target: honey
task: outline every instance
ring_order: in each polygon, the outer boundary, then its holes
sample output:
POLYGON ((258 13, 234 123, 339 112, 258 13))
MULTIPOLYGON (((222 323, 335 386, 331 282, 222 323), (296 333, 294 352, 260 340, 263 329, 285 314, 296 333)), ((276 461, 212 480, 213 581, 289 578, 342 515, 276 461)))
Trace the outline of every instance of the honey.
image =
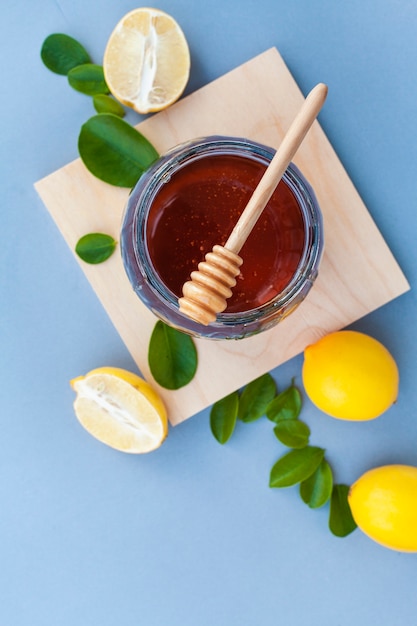
MULTIPOLYGON (((147 247, 155 269, 166 286, 179 298, 182 294, 182 287, 198 264, 215 244, 223 245, 246 205, 265 169, 265 165, 236 155, 217 155, 194 161, 184 168, 180 168, 171 178, 169 184, 162 186, 155 198, 148 216, 147 235, 147 247)), ((226 312, 241 312, 256 308, 270 301, 288 285, 300 262, 304 246, 305 235, 303 218, 297 201, 287 185, 281 181, 240 253, 244 261, 232 297, 228 300, 226 312)))

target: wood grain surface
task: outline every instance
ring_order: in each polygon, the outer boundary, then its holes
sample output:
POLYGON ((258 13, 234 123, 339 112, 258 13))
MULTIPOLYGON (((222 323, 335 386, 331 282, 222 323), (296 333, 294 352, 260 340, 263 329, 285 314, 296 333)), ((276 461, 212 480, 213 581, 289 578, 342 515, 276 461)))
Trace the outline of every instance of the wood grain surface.
MULTIPOLYGON (((158 390, 166 403, 171 424, 177 424, 194 415, 227 394, 298 354, 310 343, 327 333, 342 328, 409 290, 407 281, 323 131, 316 120, 294 160, 314 189, 324 217, 325 249, 318 279, 305 302, 289 317, 276 327, 257 336, 237 341, 197 340, 199 363, 197 375, 188 386, 176 391, 163 390, 152 380, 147 361, 148 341, 156 320, 135 295, 126 276, 118 252, 102 265, 90 266, 74 256, 111 319, 144 377, 158 390)), ((183 141, 204 135, 221 134, 246 137, 276 148, 301 105, 304 97, 276 48, 272 48, 181 100, 166 110, 147 119, 137 126, 161 153, 183 141)), ((129 191, 111 186, 93 177, 78 159, 36 183, 35 187, 71 250, 82 235, 96 231, 108 233, 118 240, 122 215, 129 191)), ((321 80, 321 76, 314 76, 311 86, 321 80)), ((106 362, 95 365, 111 365, 111 353, 106 362)), ((330 84, 328 100, 332 97, 330 84)))

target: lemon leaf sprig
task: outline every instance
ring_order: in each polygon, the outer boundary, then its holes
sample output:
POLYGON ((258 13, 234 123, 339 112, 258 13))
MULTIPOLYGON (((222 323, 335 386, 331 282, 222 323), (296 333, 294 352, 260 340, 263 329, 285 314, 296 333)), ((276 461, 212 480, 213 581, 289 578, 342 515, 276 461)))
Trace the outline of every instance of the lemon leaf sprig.
POLYGON ((78 152, 85 166, 94 176, 112 185, 130 188, 134 186, 142 174, 159 156, 152 144, 132 125, 122 120, 124 109, 120 102, 111 97, 102 66, 92 62, 89 54, 79 42, 66 34, 53 34, 46 38, 41 49, 41 58, 47 68, 56 73, 66 76, 71 87, 77 91, 92 97, 94 108, 98 113, 82 125, 78 140, 78 152))
MULTIPOLYGON (((159 155, 149 141, 132 126, 123 121, 125 111, 120 103, 109 95, 109 89, 106 83, 102 66, 93 63, 87 50, 75 39, 65 34, 56 33, 48 36, 44 41, 41 48, 41 58, 45 66, 54 73, 67 76, 69 85, 75 90, 92 97, 94 107, 98 114, 90 118, 81 128, 78 139, 78 149, 81 159, 88 170, 96 177, 112 185, 132 188, 144 171, 159 155)), ((78 240, 75 249, 78 256, 88 263, 100 263, 108 259, 115 249, 113 236, 101 233, 89 233, 78 240)))
POLYGON ((267 417, 278 423, 273 430, 278 439, 291 450, 279 459, 271 469, 269 484, 271 488, 280 488, 298 485, 300 496, 303 502, 313 509, 320 508, 330 502, 329 523, 329 529, 335 536, 345 537, 356 529, 347 499, 348 486, 334 484, 332 468, 325 457, 325 449, 309 445, 310 433, 309 427, 298 419, 298 415, 301 409, 301 394, 293 384, 275 399, 267 409, 267 417), (291 410, 295 411, 296 417, 291 417, 291 410))
POLYGON ((277 460, 270 471, 269 487, 279 489, 298 485, 301 500, 312 509, 320 508, 330 502, 329 529, 336 537, 345 537, 357 527, 351 513, 347 496, 349 489, 346 485, 334 484, 332 468, 325 457, 325 450, 321 447, 310 445, 310 427, 299 419, 302 406, 301 394, 293 379, 290 386, 278 393, 276 384, 269 372, 246 385, 240 393, 236 391, 216 402, 212 407, 210 413, 210 427, 213 435, 219 443, 224 444, 231 438, 238 420, 245 422, 251 422, 265 416, 275 424, 273 432, 278 440, 290 450, 277 460))

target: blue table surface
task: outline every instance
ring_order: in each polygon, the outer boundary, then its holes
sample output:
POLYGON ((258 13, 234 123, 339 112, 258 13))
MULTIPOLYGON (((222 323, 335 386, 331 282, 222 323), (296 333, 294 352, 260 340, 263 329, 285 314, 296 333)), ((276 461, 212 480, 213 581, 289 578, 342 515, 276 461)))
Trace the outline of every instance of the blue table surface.
MULTIPOLYGON (((42 66, 39 53, 44 38, 54 32, 64 32, 80 40, 99 64, 110 32, 120 18, 137 5, 127 0, 39 0, 6 2, 0 26, 2 100, 1 181, 3 192, 1 227, 1 281, 0 574, 1 582, 0 623, 9 626, 91 626, 256 626, 321 624, 335 626, 416 624, 416 556, 382 548, 358 530, 345 539, 335 538, 328 529, 328 506, 313 512, 301 502, 296 488, 270 490, 268 470, 285 449, 276 441, 266 418, 249 425, 240 423, 229 443, 221 447, 210 434, 208 409, 171 430, 165 445, 151 455, 122 455, 87 435, 74 417, 69 379, 105 363, 137 370, 129 354, 37 194, 32 183, 76 158, 79 127, 93 112, 90 99, 72 90, 63 79, 42 66)), ((350 484, 369 468, 390 463, 417 464, 417 338, 415 282, 417 278, 417 4, 408 0, 333 1, 233 0, 161 0, 156 6, 175 16, 189 41, 193 64, 187 94, 271 47, 276 45, 304 94, 319 80, 329 84, 329 96, 319 121, 412 286, 409 292, 355 323, 353 327, 379 338, 396 357, 401 377, 399 401, 379 419, 364 423, 339 422, 319 412, 304 395, 302 418, 311 427, 313 444, 325 447, 337 481, 350 484)), ((302 355, 271 372, 281 388, 300 378, 302 355)), ((127 120, 141 120, 132 111, 127 120)))

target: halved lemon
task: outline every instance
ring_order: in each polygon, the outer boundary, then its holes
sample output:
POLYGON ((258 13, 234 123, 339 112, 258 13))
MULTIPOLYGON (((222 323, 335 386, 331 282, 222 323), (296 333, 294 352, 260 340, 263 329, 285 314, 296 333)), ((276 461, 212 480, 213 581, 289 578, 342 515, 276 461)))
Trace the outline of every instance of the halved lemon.
POLYGON ((163 403, 156 391, 145 381, 135 374, 121 368, 101 367, 71 381, 71 386, 77 394, 74 404, 75 413, 82 426, 93 436, 100 441, 117 450, 130 453, 145 453, 154 450, 160 446, 168 434, 167 412, 163 403))
POLYGON ((115 27, 106 45, 103 62, 104 74, 108 88, 117 100, 143 114, 162 110, 172 104, 181 96, 189 79, 190 65, 190 55, 187 41, 182 30, 174 18, 160 10, 152 8, 138 8, 125 15, 115 27))

